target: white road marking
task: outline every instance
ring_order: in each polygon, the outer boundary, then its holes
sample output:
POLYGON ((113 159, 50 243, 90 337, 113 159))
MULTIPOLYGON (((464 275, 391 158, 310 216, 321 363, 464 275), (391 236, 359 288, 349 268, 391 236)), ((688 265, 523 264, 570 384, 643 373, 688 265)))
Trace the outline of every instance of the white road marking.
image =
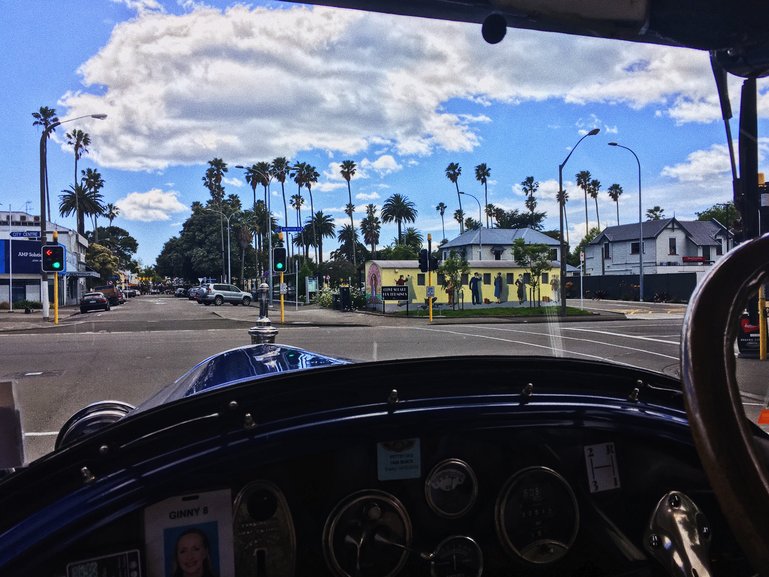
POLYGON ((33 437, 56 436, 60 433, 55 431, 54 431, 51 431, 47 432, 26 432, 25 431, 24 436, 33 437))
POLYGON ((562 330, 578 331, 614 336, 624 338, 634 339, 655 342, 674 345, 678 346, 680 343, 677 341, 662 341, 657 338, 634 335, 608 331, 601 331, 593 329, 589 329, 568 327, 562 327, 562 330))

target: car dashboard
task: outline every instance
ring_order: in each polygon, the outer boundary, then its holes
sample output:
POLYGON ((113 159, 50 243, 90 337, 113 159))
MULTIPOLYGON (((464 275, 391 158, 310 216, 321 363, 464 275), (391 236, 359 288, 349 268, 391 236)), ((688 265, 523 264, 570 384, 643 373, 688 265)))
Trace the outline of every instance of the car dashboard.
MULTIPOLYGON (((43 535, 8 567, 41 575, 167 576, 185 574, 179 543, 195 531, 203 542, 209 575, 341 576, 415 576, 546 575, 571 576, 670 575, 677 541, 659 517, 661 509, 693 507, 692 523, 716 575, 753 575, 720 513, 693 446, 674 379, 631 369, 559 359, 453 358, 330 367, 217 390, 135 416, 62 450, 73 467, 62 478, 61 495, 50 495, 49 525, 43 535)), ((35 486, 22 489, 33 496, 35 486)))

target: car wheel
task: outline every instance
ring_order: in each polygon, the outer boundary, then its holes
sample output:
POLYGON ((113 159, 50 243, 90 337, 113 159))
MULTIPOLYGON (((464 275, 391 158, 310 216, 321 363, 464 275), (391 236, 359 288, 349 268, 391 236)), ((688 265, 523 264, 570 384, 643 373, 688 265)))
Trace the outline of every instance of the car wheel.
POLYGON ((110 307, 109 305, 105 307, 105 311, 110 311, 110 307))
POLYGON ((223 303, 223 297, 219 295, 217 296, 216 296, 214 300, 214 304, 217 306, 221 306, 223 303))
POLYGON ((249 297, 244 297, 242 303, 245 306, 250 306, 251 302, 251 298, 249 297))

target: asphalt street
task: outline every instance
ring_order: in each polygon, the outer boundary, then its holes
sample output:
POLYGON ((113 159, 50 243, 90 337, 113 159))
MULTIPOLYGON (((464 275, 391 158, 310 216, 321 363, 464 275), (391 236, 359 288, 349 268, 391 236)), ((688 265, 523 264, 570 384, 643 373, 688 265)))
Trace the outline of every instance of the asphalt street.
MULTIPOLYGON (((51 449, 60 426, 78 409, 98 400, 114 399, 136 404, 171 382, 204 358, 230 348, 250 344, 248 329, 256 323, 259 307, 203 306, 191 301, 163 295, 144 295, 106 312, 79 313, 76 309, 62 310, 58 326, 33 314, 14 313, 0 318, 0 380, 13 380, 22 415, 27 460, 31 460, 51 449)), ((280 331, 276 341, 326 354, 361 361, 427 356, 466 355, 523 355, 564 356, 608 361, 678 375, 680 333, 684 310, 682 305, 592 302, 586 304, 597 314, 575 322, 540 322, 536 319, 447 319, 436 316, 432 324, 424 315, 412 317, 337 311, 312 307, 285 307, 283 323, 277 307, 268 312, 280 331)))

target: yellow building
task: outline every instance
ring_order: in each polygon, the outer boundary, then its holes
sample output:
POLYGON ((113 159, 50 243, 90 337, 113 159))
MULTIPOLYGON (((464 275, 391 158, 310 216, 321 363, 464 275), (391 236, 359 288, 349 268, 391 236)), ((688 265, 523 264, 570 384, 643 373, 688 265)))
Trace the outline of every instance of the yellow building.
MULTIPOLYGON (((522 282, 526 301, 539 299, 543 304, 558 301, 558 289, 559 265, 554 261, 550 270, 542 274, 537 288, 538 294, 532 294, 533 290, 529 271, 512 260, 484 260, 482 261, 468 261, 469 273, 462 275, 461 284, 457 292, 458 303, 472 304, 469 282, 477 272, 480 282, 480 297, 482 303, 494 303, 499 302, 519 303, 518 290, 522 282), (499 295, 494 293, 497 288, 499 295)), ((417 260, 375 260, 365 262, 366 301, 371 305, 381 304, 382 286, 396 286, 400 285, 408 287, 409 302, 417 306, 427 303, 428 273, 423 273, 419 269, 417 260)), ((431 278, 437 303, 449 304, 451 291, 447 289, 444 276, 433 272, 431 278)))

